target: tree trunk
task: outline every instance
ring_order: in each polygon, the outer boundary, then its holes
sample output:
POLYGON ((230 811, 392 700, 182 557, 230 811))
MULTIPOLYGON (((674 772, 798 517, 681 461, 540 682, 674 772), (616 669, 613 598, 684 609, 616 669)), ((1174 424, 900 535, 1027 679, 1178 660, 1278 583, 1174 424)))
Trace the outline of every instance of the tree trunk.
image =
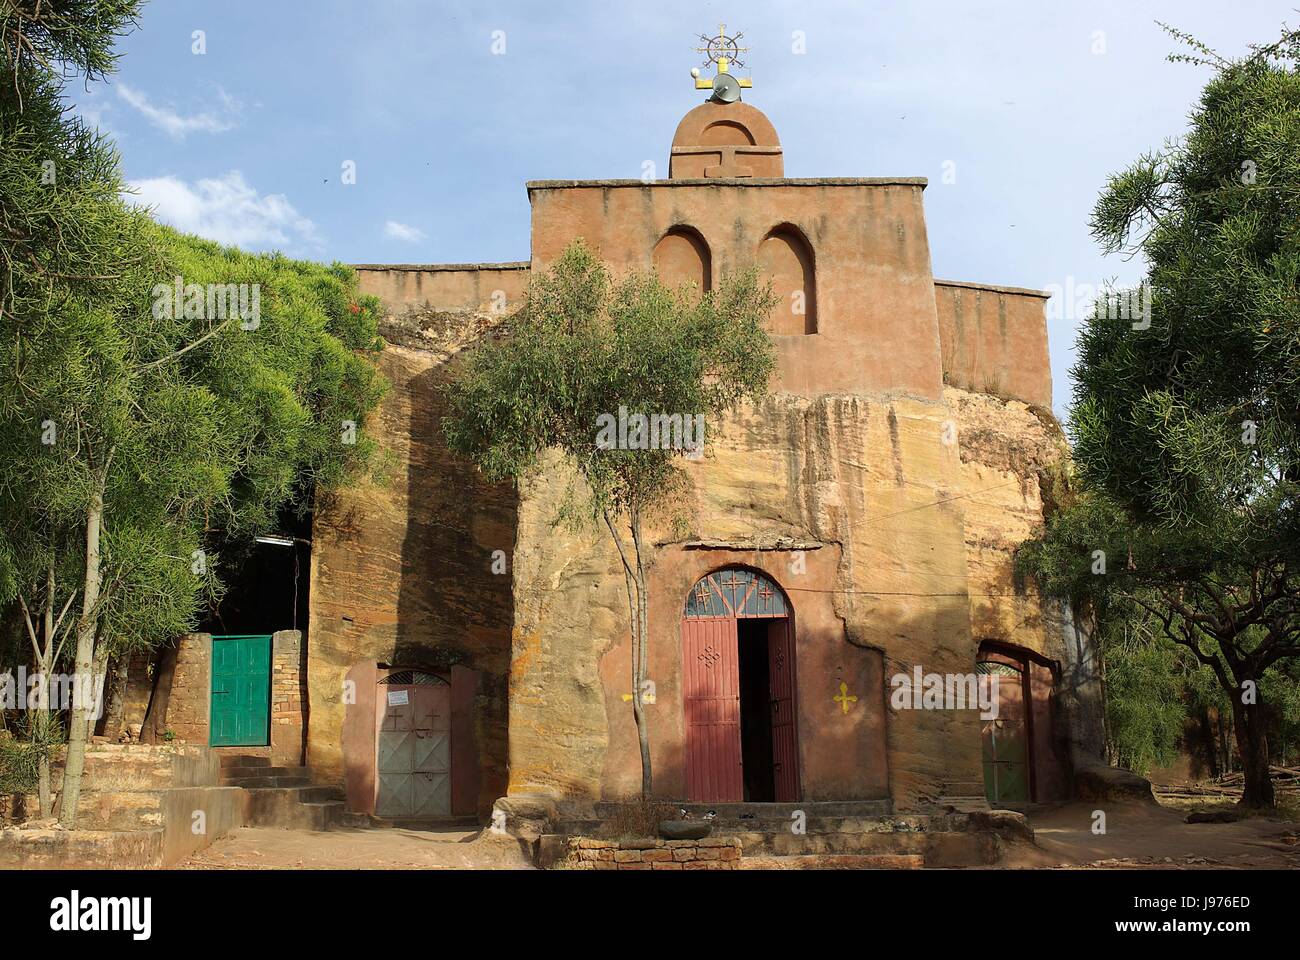
POLYGON ((140 739, 142 743, 153 745, 162 740, 165 734, 170 695, 173 682, 178 652, 178 641, 174 640, 162 649, 155 672, 153 689, 143 722, 140 739))
POLYGON ((1265 715, 1261 703, 1243 704, 1236 696, 1232 699, 1234 728, 1243 770, 1244 793, 1241 803, 1248 808, 1271 808, 1275 805, 1274 792, 1269 769, 1269 754, 1265 715))
POLYGON ((38 662, 36 666, 41 675, 39 681, 41 698, 33 718, 32 738, 38 745, 38 800, 41 819, 48 819, 54 815, 50 762, 52 715, 48 701, 49 683, 48 671, 53 665, 38 662))
POLYGON ((130 656, 124 653, 117 657, 113 670, 111 682, 107 688, 104 715, 103 735, 111 742, 116 742, 122 737, 126 694, 129 670, 130 656))
POLYGON ((42 628, 43 632, 42 646, 38 649, 36 667, 39 673, 38 707, 34 717, 33 739, 39 743, 38 774, 38 800, 41 819, 48 819, 54 815, 50 765, 49 744, 52 714, 48 696, 50 685, 49 672, 53 669, 54 635, 55 628, 54 609, 54 573, 52 563, 47 574, 45 606, 42 628))
POLYGON ((91 690, 98 616, 97 604, 101 587, 100 544, 105 476, 101 473, 87 512, 85 563, 82 612, 78 623, 74 675, 74 698, 63 781, 60 822, 66 829, 75 829, 89 728, 93 718, 91 690))
POLYGON ((645 690, 648 661, 648 639, 647 586, 642 548, 640 518, 638 510, 634 507, 630 513, 631 529, 635 554, 636 608, 632 613, 635 620, 634 637, 639 638, 633 649, 635 682, 633 693, 634 715, 636 722, 642 769, 642 801, 649 802, 652 796, 652 771, 647 720, 644 711, 643 695, 645 690))

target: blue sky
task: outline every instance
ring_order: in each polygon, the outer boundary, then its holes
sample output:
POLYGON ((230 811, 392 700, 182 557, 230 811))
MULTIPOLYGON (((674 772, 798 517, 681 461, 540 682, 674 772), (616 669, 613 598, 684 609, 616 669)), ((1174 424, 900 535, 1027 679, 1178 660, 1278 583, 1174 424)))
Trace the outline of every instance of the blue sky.
MULTIPOLYGON (((1276 36, 1283 21, 1300 19, 1291 3, 1209 0, 1102 2, 919 0, 860 2, 710 2, 345 0, 156 0, 146 6, 140 29, 122 43, 121 70, 108 84, 74 92, 80 111, 118 139, 127 177, 163 221, 239 246, 344 262, 466 262, 528 259, 529 209, 523 182, 529 179, 639 177, 647 159, 666 175, 668 145, 680 116, 701 100, 688 75, 699 33, 743 30, 754 87, 745 98, 768 113, 782 139, 788 176, 925 176, 929 238, 936 277, 1078 291, 1111 280, 1134 282, 1141 264, 1102 256, 1087 230, 1090 209, 1107 176, 1181 131, 1208 70, 1164 61, 1178 47, 1154 22, 1169 21, 1229 55, 1276 36), (341 183, 344 162, 355 162, 356 184, 341 183), (203 31, 206 53, 194 54, 194 31, 203 31)), ((1057 412, 1067 406, 1077 310, 1074 304, 1048 306, 1057 412)))

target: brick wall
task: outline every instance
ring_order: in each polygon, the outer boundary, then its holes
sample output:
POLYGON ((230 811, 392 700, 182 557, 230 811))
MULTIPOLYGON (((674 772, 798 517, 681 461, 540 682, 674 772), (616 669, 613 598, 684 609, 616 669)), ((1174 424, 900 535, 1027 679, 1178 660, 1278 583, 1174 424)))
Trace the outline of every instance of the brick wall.
POLYGON ((611 870, 736 870, 741 857, 740 839, 719 837, 696 840, 655 840, 615 841, 575 838, 568 840, 568 853, 556 866, 563 869, 611 870))
MULTIPOLYGON (((270 742, 268 746, 216 747, 220 751, 243 754, 269 756, 275 765, 296 766, 303 762, 304 706, 301 631, 287 630, 273 633, 270 687, 270 742)), ((187 634, 180 638, 165 727, 180 741, 206 746, 210 736, 212 638, 210 634, 187 634)))
POLYGON ((270 754, 274 765, 297 766, 303 763, 305 680, 302 671, 302 635, 300 630, 277 631, 272 638, 271 713, 270 754))

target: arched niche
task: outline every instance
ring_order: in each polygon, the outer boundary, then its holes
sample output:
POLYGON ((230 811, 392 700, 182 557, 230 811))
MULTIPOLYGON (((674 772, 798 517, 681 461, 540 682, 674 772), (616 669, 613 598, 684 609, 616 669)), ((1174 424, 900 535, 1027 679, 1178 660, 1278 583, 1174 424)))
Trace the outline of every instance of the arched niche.
POLYGON ((758 261, 765 276, 771 280, 773 292, 779 299, 770 317, 769 332, 776 336, 814 334, 818 332, 815 266, 812 248, 801 231, 792 225, 783 224, 770 231, 759 246, 758 261))
POLYGON ((712 281, 711 255, 707 244, 698 232, 689 227, 677 226, 669 230, 656 245, 652 257, 653 266, 661 281, 670 288, 676 288, 692 283, 701 292, 710 290, 712 281))
POLYGON ((753 146, 756 142, 753 134, 745 125, 733 120, 720 120, 708 124, 701 133, 700 142, 705 145, 732 146, 753 146))

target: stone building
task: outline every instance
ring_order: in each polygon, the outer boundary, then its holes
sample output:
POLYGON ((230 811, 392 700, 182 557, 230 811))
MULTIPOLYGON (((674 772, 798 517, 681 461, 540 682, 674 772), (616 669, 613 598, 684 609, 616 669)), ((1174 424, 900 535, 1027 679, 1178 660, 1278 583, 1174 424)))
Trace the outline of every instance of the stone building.
POLYGON ((1043 292, 933 278, 920 177, 786 179, 779 136, 766 115, 731 95, 696 105, 676 127, 667 180, 532 181, 526 185, 533 218, 529 262, 359 266, 362 288, 387 304, 381 367, 393 386, 373 424, 395 467, 318 508, 311 533, 309 618, 300 659, 302 756, 316 782, 345 785, 350 809, 390 816, 486 815, 500 797, 544 797, 574 811, 639 794, 640 764, 630 698, 630 644, 623 576, 608 535, 553 525, 567 479, 557 467, 520 487, 490 485, 444 447, 442 387, 464 355, 522 304, 531 271, 544 270, 580 236, 616 271, 656 269, 667 282, 707 286, 756 260, 781 299, 770 320, 778 360, 769 398, 732 416, 689 472, 686 533, 655 529, 650 577, 650 739, 657 795, 675 801, 889 801, 897 811, 959 801, 1005 804, 1067 797, 1074 772, 1100 756, 1100 691, 1091 649, 1065 610, 1014 581, 1013 549, 1041 525, 1064 442, 1053 415, 1043 292), (970 677, 997 676, 998 719, 950 698, 970 677), (949 698, 938 702, 898 693, 918 673, 947 679, 949 698))

